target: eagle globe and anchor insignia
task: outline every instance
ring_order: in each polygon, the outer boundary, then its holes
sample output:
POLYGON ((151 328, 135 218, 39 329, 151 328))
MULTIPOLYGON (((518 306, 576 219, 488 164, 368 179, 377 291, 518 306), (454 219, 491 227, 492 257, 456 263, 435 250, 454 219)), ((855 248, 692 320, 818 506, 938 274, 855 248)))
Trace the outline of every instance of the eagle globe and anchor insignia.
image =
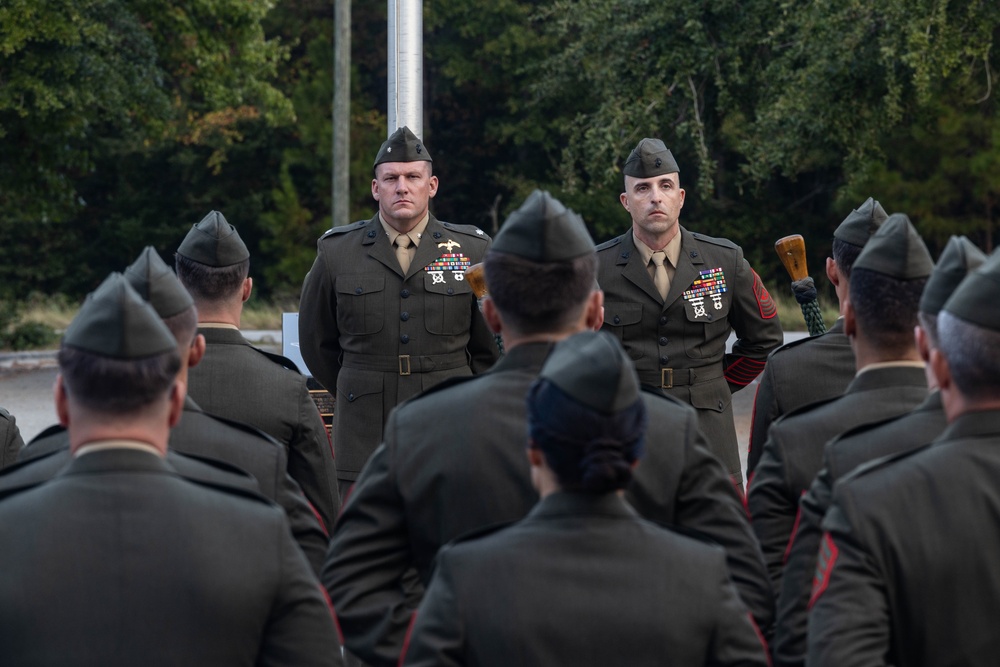
POLYGON ((465 270, 471 266, 471 260, 460 252, 453 252, 455 248, 461 248, 461 244, 450 238, 445 242, 438 243, 437 247, 446 250, 439 258, 424 268, 432 278, 432 284, 442 284, 446 282, 446 272, 451 271, 454 279, 458 281, 463 281, 465 277, 465 270))

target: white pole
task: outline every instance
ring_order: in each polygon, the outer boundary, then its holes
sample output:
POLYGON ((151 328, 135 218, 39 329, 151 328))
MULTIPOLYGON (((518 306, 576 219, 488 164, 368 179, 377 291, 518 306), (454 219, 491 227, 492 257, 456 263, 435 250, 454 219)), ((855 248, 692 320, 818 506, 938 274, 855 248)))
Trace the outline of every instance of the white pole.
POLYGON ((422 0, 388 0, 388 135, 402 126, 406 126, 423 140, 423 49, 422 0))

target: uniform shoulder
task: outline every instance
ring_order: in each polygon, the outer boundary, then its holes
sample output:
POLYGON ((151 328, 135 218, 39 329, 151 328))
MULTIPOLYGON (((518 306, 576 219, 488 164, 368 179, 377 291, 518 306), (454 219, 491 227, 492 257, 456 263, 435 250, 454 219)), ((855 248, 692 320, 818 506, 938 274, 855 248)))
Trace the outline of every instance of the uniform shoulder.
POLYGON ((67 464, 71 458, 68 447, 48 452, 43 454, 14 464, 0 471, 0 500, 7 498, 45 483, 67 464))
POLYGON ((905 472, 906 466, 902 465, 934 447, 932 442, 919 447, 877 458, 859 465, 842 477, 838 483, 838 488, 860 488, 860 484, 875 488, 881 488, 886 484, 886 475, 893 475, 905 472))
POLYGON ((658 388, 643 385, 641 388, 643 399, 648 408, 674 413, 696 416, 694 408, 689 404, 679 399, 667 394, 658 388))
POLYGON ((12 419, 11 414, 7 410, 0 406, 0 419, 7 421, 11 421, 12 419))
POLYGON ((480 239, 487 243, 491 238, 487 233, 477 226, 468 224, 460 224, 443 221, 437 221, 441 226, 450 231, 480 239))
POLYGON ((301 372, 295 363, 285 356, 260 349, 255 346, 250 346, 252 347, 271 361, 279 365, 288 370, 292 371, 297 374, 301 375, 301 372))
POLYGON ((816 345, 822 345, 828 343, 834 343, 836 337, 842 335, 830 332, 826 332, 815 336, 806 336, 785 343, 771 352, 769 356, 768 363, 773 358, 783 354, 786 357, 802 355, 811 353, 807 348, 816 345))
POLYGON ((318 240, 322 240, 333 237, 362 229, 372 222, 372 218, 367 220, 360 220, 347 225, 340 225, 333 227, 325 232, 318 240))
POLYGON ((275 438, 258 428, 244 422, 224 417, 200 410, 194 411, 185 411, 185 416, 195 415, 195 419, 201 419, 208 420, 216 427, 232 434, 230 438, 245 441, 250 440, 257 441, 266 446, 279 447, 283 446, 275 438))
POLYGON ((695 240, 728 249, 737 251, 741 250, 740 246, 728 239, 710 236, 696 232, 691 232, 691 235, 695 240))
POLYGON ((598 253, 608 250, 617 246, 621 244, 625 236, 621 235, 619 236, 604 242, 600 244, 595 248, 598 253))
POLYGON ((415 403, 430 399, 435 400, 442 398, 441 394, 453 391, 455 387, 486 377, 482 375, 473 375, 471 376, 460 376, 448 378, 412 397, 399 404, 396 410, 401 411, 415 403))

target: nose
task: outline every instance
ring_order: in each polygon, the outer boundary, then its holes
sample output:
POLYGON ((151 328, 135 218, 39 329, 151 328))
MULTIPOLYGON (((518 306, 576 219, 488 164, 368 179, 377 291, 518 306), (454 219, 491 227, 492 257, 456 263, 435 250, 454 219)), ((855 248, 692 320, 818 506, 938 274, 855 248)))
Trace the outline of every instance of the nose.
POLYGON ((402 193, 408 192, 408 179, 405 177, 399 177, 396 182, 396 188, 397 192, 402 193))

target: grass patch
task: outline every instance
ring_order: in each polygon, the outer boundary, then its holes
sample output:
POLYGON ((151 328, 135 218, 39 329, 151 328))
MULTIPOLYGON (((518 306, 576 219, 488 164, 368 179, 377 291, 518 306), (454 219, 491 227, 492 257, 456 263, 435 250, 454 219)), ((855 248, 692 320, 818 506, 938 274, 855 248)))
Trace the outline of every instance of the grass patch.
MULTIPOLYGON (((776 304, 783 331, 807 331, 807 326, 800 306, 790 291, 786 294, 779 294, 771 293, 776 304)), ((832 303, 821 294, 819 300, 822 315, 827 328, 831 327, 840 314, 836 303, 832 303)))

